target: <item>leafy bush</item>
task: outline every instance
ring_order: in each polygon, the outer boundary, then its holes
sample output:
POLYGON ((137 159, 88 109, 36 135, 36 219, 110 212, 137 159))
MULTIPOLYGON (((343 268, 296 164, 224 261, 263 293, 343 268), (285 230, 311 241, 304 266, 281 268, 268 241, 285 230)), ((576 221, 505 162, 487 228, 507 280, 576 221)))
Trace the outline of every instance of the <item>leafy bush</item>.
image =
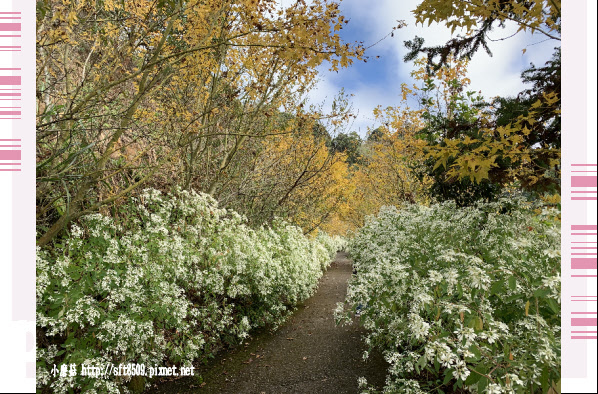
POLYGON ((208 195, 179 191, 165 197, 157 190, 145 190, 139 199, 132 198, 115 219, 97 214, 85 217, 79 225, 72 226, 69 236, 37 254, 37 380, 40 391, 65 392, 70 390, 92 392, 129 392, 125 385, 131 377, 94 378, 75 376, 52 376, 52 367, 75 364, 80 371, 82 365, 103 367, 109 363, 136 363, 151 366, 186 365, 209 358, 221 345, 241 342, 252 328, 280 324, 292 307, 312 294, 333 250, 327 250, 325 245, 336 248, 331 239, 323 242, 306 238, 298 228, 281 221, 275 222, 272 227, 249 228, 237 213, 218 208, 216 202, 208 195))
MULTIPOLYGON (((349 244, 357 272, 350 282, 347 300, 349 307, 338 306, 337 315, 341 321, 359 307, 362 322, 368 331, 366 342, 373 348, 381 349, 390 365, 385 392, 400 393, 433 393, 456 392, 497 393, 545 393, 560 377, 560 227, 548 210, 536 214, 521 201, 504 200, 496 203, 479 204, 475 207, 457 208, 454 203, 443 203, 430 207, 410 206, 400 211, 394 208, 383 208, 377 218, 370 218, 349 244)), ((360 384, 367 386, 362 378, 360 384)))
POLYGON ((332 260, 338 251, 344 251, 347 247, 347 241, 345 238, 338 235, 332 236, 324 232, 320 232, 316 237, 317 241, 325 247, 330 253, 330 257, 332 260))

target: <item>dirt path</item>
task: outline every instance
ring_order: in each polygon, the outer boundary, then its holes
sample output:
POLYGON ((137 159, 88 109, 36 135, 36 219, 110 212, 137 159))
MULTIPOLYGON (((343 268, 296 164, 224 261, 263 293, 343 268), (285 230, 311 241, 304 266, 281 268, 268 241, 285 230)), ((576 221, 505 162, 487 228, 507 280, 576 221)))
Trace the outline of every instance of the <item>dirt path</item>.
POLYGON ((358 393, 357 380, 358 376, 365 376, 369 383, 379 387, 383 386, 387 364, 379 354, 372 354, 366 363, 361 357, 366 347, 359 337, 364 331, 357 323, 347 326, 336 326, 333 314, 337 302, 342 302, 346 296, 347 282, 352 272, 351 262, 344 253, 338 253, 330 268, 320 281, 317 293, 300 307, 276 333, 263 332, 257 335, 245 346, 222 355, 200 371, 204 382, 191 377, 155 386, 150 393, 235 393, 277 394, 282 393, 323 393, 327 394, 358 393))

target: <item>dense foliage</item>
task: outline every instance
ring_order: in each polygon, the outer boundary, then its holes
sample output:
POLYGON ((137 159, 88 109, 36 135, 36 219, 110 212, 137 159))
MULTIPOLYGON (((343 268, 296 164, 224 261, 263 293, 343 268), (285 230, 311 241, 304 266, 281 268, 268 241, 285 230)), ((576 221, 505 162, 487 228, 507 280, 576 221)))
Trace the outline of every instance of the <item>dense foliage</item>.
POLYGON ((550 194, 549 200, 558 201, 554 196, 560 188, 560 68, 561 2, 557 0, 544 1, 500 0, 474 0, 470 1, 422 0, 413 11, 417 24, 440 23, 451 29, 451 38, 440 46, 425 47, 423 38, 417 37, 405 43, 409 51, 404 61, 416 60, 416 64, 425 63, 425 73, 419 72, 418 79, 424 82, 421 92, 430 93, 419 102, 426 110, 421 114, 427 122, 423 131, 430 147, 427 151, 428 175, 434 179, 429 194, 440 201, 454 200, 460 205, 469 205, 478 200, 495 201, 502 189, 511 183, 537 195, 550 194), (555 52, 552 59, 540 68, 533 65, 522 72, 522 81, 534 85, 531 89, 524 90, 515 97, 498 97, 487 103, 480 94, 465 91, 469 81, 458 71, 482 48, 492 57, 488 43, 495 28, 506 28, 509 24, 517 27, 517 31, 535 34, 555 43, 555 52))
POLYGON ((366 342, 373 348, 381 349, 390 365, 385 392, 400 393, 438 393, 458 391, 482 393, 546 393, 551 384, 560 380, 560 230, 552 209, 545 209, 539 216, 522 201, 502 200, 496 203, 480 204, 476 207, 458 208, 451 202, 426 207, 413 205, 399 211, 394 208, 383 208, 377 218, 371 217, 350 243, 350 251, 355 263, 357 273, 350 282, 348 294, 349 312, 339 305, 338 316, 342 318, 352 311, 360 310, 362 322, 368 331, 366 342))
MULTIPOLYGON (((338 33, 348 21, 341 15, 338 0, 293 1, 283 7, 278 0, 156 0, 38 0, 37 4, 36 123, 37 155, 37 209, 38 245, 44 246, 81 216, 116 208, 137 189, 152 187, 166 192, 177 186, 209 193, 225 207, 263 206, 271 201, 269 191, 290 195, 275 206, 277 215, 283 213, 294 219, 297 211, 290 201, 311 191, 304 178, 297 179, 296 167, 303 167, 310 175, 324 173, 323 178, 330 178, 330 165, 321 166, 318 161, 335 162, 339 155, 311 162, 312 155, 318 148, 310 129, 315 121, 324 116, 304 104, 305 94, 315 83, 319 66, 326 64, 333 70, 349 66, 354 60, 363 58, 363 47, 343 42, 338 33), (298 130, 310 130, 302 134, 301 148, 294 156, 294 165, 275 182, 259 177, 259 169, 270 175, 271 168, 255 168, 257 163, 275 164, 286 157, 267 150, 272 136, 282 137, 298 130)), ((332 198, 304 214, 321 221, 336 202, 332 198)), ((329 194, 325 182, 313 182, 318 197, 329 194)), ((325 118, 340 121, 344 115, 338 111, 325 118)))
POLYGON ((84 217, 81 226, 72 225, 69 236, 53 244, 53 249, 38 250, 37 267, 37 376, 39 389, 55 392, 66 392, 73 388, 97 393, 127 391, 124 385, 130 378, 99 379, 79 376, 53 377, 51 371, 54 365, 104 366, 108 363, 136 363, 148 365, 185 365, 204 360, 225 344, 234 344, 246 337, 252 328, 280 324, 293 306, 311 295, 341 240, 321 234, 313 240, 306 238, 300 229, 278 220, 272 227, 248 228, 243 217, 234 212, 219 208, 209 195, 181 191, 165 196, 155 190, 148 189, 124 207, 122 213, 113 218, 97 214, 84 217))

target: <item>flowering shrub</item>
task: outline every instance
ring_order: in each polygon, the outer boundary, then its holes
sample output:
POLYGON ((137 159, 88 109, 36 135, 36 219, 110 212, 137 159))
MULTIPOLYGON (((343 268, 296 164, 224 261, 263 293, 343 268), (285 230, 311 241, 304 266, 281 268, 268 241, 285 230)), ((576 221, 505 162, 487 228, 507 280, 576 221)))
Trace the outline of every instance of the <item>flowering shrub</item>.
MULTIPOLYGON (((348 307, 338 306, 337 317, 343 320, 359 307, 362 322, 368 331, 366 342, 373 348, 381 349, 390 365, 385 392, 400 393, 438 393, 458 391, 482 393, 545 393, 560 377, 560 229, 548 210, 539 215, 524 207, 521 201, 504 200, 497 203, 483 204, 469 208, 458 208, 452 203, 442 203, 431 207, 411 206, 399 211, 394 208, 383 208, 376 219, 371 217, 350 243, 350 250, 358 273, 350 281, 347 299, 348 307)), ((360 379, 360 386, 367 388, 367 383, 360 379)))
POLYGON ((336 252, 340 251, 344 251, 347 247, 347 242, 346 238, 339 236, 340 235, 331 236, 324 232, 320 232, 316 237, 317 241, 325 247, 330 253, 330 258, 333 259, 336 254, 336 252))
POLYGON ((237 343, 248 335, 250 329, 267 325, 279 325, 292 307, 312 294, 337 245, 336 241, 324 235, 314 240, 307 239, 298 228, 281 221, 270 227, 251 229, 237 213, 218 208, 211 196, 181 190, 165 197, 157 190, 147 190, 125 207, 126 219, 119 220, 97 214, 84 217, 80 226, 72 226, 69 236, 53 245, 51 250, 37 250, 37 382, 39 390, 57 392, 79 391, 94 392, 128 392, 126 384, 131 377, 94 378, 70 375, 62 376, 51 373, 54 366, 100 366, 123 363, 135 363, 150 366, 186 365, 208 357, 223 344, 237 343))

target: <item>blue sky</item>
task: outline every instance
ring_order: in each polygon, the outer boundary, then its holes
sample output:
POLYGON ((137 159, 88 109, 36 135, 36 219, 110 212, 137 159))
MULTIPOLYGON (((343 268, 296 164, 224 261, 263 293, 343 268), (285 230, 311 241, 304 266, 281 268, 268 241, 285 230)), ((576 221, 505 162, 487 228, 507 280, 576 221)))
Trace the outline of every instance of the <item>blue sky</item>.
MULTIPOLYGON (((369 127, 377 127, 373 119, 372 110, 378 105, 385 107, 398 105, 401 82, 414 83, 409 75, 414 65, 402 61, 406 51, 403 42, 412 39, 417 35, 426 39, 426 45, 446 43, 451 37, 450 30, 440 25, 433 24, 429 27, 416 26, 411 12, 418 4, 420 0, 342 0, 341 11, 350 21, 339 34, 346 42, 363 41, 367 47, 389 33, 398 20, 405 20, 408 26, 395 31, 394 37, 387 38, 368 51, 370 58, 367 63, 356 62, 351 67, 330 73, 326 65, 320 68, 320 80, 316 88, 309 93, 311 103, 320 103, 327 101, 323 108, 328 108, 334 96, 344 87, 346 94, 353 94, 352 98, 353 109, 359 112, 358 117, 353 123, 348 131, 356 131, 364 137, 369 127)), ((485 97, 515 95, 525 87, 520 80, 520 73, 532 62, 539 66, 551 58, 554 47, 561 44, 553 40, 544 41, 544 36, 520 33, 506 40, 489 43, 494 57, 488 56, 483 50, 478 52, 471 61, 469 69, 472 90, 481 90, 485 97)), ((517 30, 513 23, 504 29, 496 28, 489 37, 496 40, 509 36, 517 30)))

